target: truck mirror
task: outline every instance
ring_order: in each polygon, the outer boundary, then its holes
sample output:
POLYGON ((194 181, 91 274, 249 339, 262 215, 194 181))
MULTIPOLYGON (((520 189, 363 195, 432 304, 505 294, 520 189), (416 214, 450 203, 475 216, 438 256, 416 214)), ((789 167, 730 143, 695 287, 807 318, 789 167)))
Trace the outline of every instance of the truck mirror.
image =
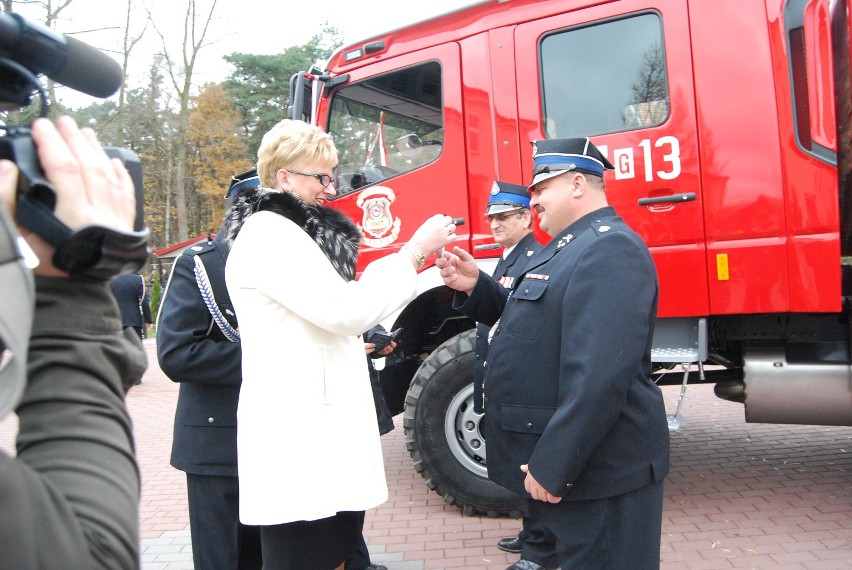
POLYGON ((312 118, 311 113, 311 82, 308 81, 303 72, 297 72, 290 77, 290 104, 287 109, 287 118, 294 120, 301 120, 310 123, 312 118))

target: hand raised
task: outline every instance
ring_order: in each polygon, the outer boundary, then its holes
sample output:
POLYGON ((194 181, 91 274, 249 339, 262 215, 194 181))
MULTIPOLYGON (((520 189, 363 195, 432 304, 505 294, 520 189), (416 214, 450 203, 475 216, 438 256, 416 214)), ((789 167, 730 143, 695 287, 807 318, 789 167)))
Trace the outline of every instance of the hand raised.
POLYGON ((456 227, 450 216, 440 214, 436 214, 425 221, 415 232, 410 241, 418 247, 426 257, 435 252, 457 239, 455 232, 456 227))
POLYGON ((447 286, 453 289, 469 294, 473 291, 479 276, 479 270, 475 260, 470 253, 459 247, 455 247, 452 253, 445 251, 435 264, 440 270, 441 276, 447 286))
MULTIPOLYGON (((135 194, 132 180, 120 161, 108 157, 91 129, 79 129, 74 121, 67 117, 60 117, 55 125, 46 119, 38 119, 33 123, 32 134, 43 170, 56 195, 55 217, 73 230, 88 225, 99 225, 123 231, 131 230, 135 213, 135 194)), ((40 275, 61 276, 67 275, 52 265, 53 248, 33 232, 19 226, 20 232, 41 262, 33 272, 40 275)), ((15 192, 18 171, 14 164, 5 160, 0 169, 0 198, 14 216, 15 192)))

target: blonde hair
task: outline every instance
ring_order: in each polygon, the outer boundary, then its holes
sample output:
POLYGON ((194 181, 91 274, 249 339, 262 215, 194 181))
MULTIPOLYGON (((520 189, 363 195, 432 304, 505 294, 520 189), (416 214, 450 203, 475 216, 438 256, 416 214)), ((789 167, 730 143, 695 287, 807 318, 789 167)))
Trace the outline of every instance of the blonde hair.
POLYGON ((330 163, 333 168, 338 165, 337 149, 331 137, 320 128, 298 120, 285 119, 279 122, 263 136, 258 152, 257 171, 262 187, 275 188, 277 173, 280 169, 290 170, 301 170, 306 164, 317 161, 330 163))

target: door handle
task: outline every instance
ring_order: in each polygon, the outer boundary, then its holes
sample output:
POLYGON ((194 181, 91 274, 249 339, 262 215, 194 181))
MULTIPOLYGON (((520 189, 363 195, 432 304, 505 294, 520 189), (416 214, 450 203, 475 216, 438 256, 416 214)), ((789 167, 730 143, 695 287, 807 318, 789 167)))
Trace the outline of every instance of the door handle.
POLYGON ((657 204, 670 203, 676 204, 695 200, 697 196, 695 192, 689 192, 687 193, 682 193, 664 196, 640 198, 638 201, 638 205, 645 206, 657 204))

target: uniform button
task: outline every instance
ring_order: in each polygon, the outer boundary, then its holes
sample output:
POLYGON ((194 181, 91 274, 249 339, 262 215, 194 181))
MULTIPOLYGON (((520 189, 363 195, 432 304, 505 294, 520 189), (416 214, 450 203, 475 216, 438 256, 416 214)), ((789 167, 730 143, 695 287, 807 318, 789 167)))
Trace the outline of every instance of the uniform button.
POLYGON ((208 423, 214 423, 214 419, 213 417, 209 417, 208 419, 208 423))
POLYGON ((568 483, 566 486, 566 488, 570 489, 574 486, 573 483, 568 483))
POLYGON ((524 290, 524 294, 528 294, 529 293, 529 289, 528 288, 524 290))
POLYGON ((528 428, 526 429, 531 429, 533 428, 533 424, 531 423, 527 423, 526 427, 528 428))
POLYGON ((485 361, 483 361, 483 369, 487 368, 488 364, 487 360, 485 361))

